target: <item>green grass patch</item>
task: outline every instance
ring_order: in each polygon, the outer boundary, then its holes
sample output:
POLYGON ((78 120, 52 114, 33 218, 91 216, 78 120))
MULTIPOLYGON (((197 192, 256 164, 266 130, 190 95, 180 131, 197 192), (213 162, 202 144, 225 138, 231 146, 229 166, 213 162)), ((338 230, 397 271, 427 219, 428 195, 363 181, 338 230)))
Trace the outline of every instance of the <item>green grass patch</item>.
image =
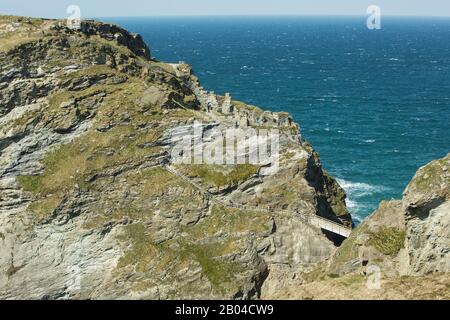
POLYGON ((142 224, 134 224, 126 226, 125 231, 125 235, 120 239, 125 240, 129 239, 131 242, 131 249, 125 252, 125 253, 119 260, 117 265, 119 268, 124 267, 128 265, 135 265, 137 271, 142 272, 146 271, 148 267, 150 262, 158 255, 159 250, 152 240, 151 236, 146 233, 146 227, 142 224))
POLYGON ((357 275, 349 275, 342 277, 337 280, 339 284, 340 284, 347 287, 354 285, 358 285, 365 281, 365 277, 363 275, 359 275, 359 274, 357 275))
POLYGON ((98 174, 126 163, 138 162, 160 151, 158 147, 146 148, 141 147, 142 143, 152 142, 160 137, 160 133, 153 130, 146 130, 136 131, 132 125, 116 126, 107 132, 90 131, 69 144, 63 145, 47 154, 43 159, 44 171, 42 175, 34 176, 19 176, 17 180, 19 184, 25 191, 29 191, 35 195, 35 199, 29 208, 38 217, 42 218, 51 214, 64 196, 76 188, 84 189, 95 188, 95 178, 98 174))
MULTIPOLYGON (((121 176, 128 181, 125 188, 137 196, 132 203, 111 205, 109 207, 113 213, 105 213, 101 205, 93 210, 96 214, 88 217, 83 226, 86 229, 94 229, 102 226, 107 222, 120 220, 126 217, 133 221, 149 220, 157 209, 166 212, 176 212, 180 210, 191 211, 198 211, 202 206, 204 200, 202 196, 193 196, 197 191, 192 186, 163 168, 158 167, 141 170, 135 170, 125 173, 121 176), (156 201, 162 197, 164 197, 164 201, 156 201), (172 190, 171 194, 168 193, 172 190)), ((109 188, 111 181, 109 178, 101 178, 89 185, 89 189, 96 192, 104 192, 104 187, 109 188)))
POLYGON ((323 280, 327 278, 327 274, 325 271, 324 267, 325 267, 324 263, 319 263, 318 265, 314 267, 311 271, 307 272, 301 274, 302 279, 308 283, 310 282, 323 280))
POLYGON ((220 292, 226 292, 231 287, 237 286, 234 276, 239 273, 245 271, 241 264, 234 262, 224 262, 217 258, 219 256, 223 254, 225 249, 230 245, 229 243, 221 244, 215 244, 199 245, 191 243, 183 243, 182 248, 182 259, 193 258, 200 264, 203 273, 213 286, 220 292))
POLYGON ((23 44, 30 43, 39 40, 43 36, 40 30, 41 25, 44 23, 43 19, 28 18, 24 18, 13 16, 0 16, 0 24, 5 30, 5 25, 9 23, 11 29, 8 31, 0 34, 0 40, 1 44, 0 48, 0 52, 6 52, 14 48, 23 44), (21 25, 17 26, 12 25, 14 23, 18 23, 21 25))
POLYGON ((13 121, 12 128, 16 127, 20 127, 25 125, 29 123, 30 121, 34 119, 39 115, 40 111, 35 109, 36 110, 31 110, 26 112, 21 116, 13 121))
POLYGON ((434 184, 440 181, 440 177, 443 173, 441 167, 435 162, 436 163, 431 163, 420 170, 420 174, 413 181, 413 182, 416 186, 418 190, 425 190, 430 187, 430 185, 434 184))
POLYGON ((124 235, 118 238, 120 240, 131 241, 131 246, 119 260, 117 268, 122 268, 130 265, 134 266, 136 271, 141 272, 149 271, 158 273, 163 272, 168 278, 177 278, 176 273, 180 270, 185 267, 193 266, 192 263, 198 263, 202 270, 203 275, 208 279, 215 289, 221 292, 225 292, 231 288, 235 288, 239 284, 235 280, 235 275, 245 271, 242 265, 236 262, 223 261, 221 257, 234 251, 237 245, 234 239, 228 239, 227 241, 218 243, 198 244, 189 237, 185 237, 159 244, 155 244, 152 237, 147 231, 145 226, 141 223, 126 226, 124 235))
POLYGON ((193 226, 187 226, 182 230, 186 232, 191 236, 195 238, 200 238, 206 236, 212 236, 220 232, 234 233, 245 232, 263 233, 269 231, 269 222, 271 218, 268 214, 260 212, 238 210, 238 209, 227 208, 222 206, 214 205, 211 212, 211 215, 205 218, 193 226))
POLYGON ((448 198, 450 196, 450 192, 448 187, 450 184, 450 175, 445 172, 443 168, 448 168, 450 165, 450 161, 446 158, 436 160, 421 168, 411 182, 408 188, 412 187, 418 190, 418 191, 429 192, 433 190, 440 196, 444 198, 448 198))
POLYGON ((404 230, 400 230, 396 228, 383 228, 377 232, 370 232, 370 239, 368 244, 374 246, 377 250, 386 255, 394 255, 398 253, 404 246, 405 236, 406 232, 404 230))
POLYGON ((124 125, 115 127, 109 131, 105 132, 91 131, 76 139, 71 143, 61 146, 57 149, 47 154, 43 161, 45 170, 43 175, 39 176, 22 176, 17 179, 24 190, 30 191, 36 194, 46 195, 71 190, 76 184, 79 187, 85 187, 87 178, 106 169, 132 161, 138 161, 146 156, 154 154, 155 148, 143 148, 139 146, 145 143, 150 143, 156 141, 160 136, 159 132, 151 130, 143 130, 138 132, 130 125, 124 125))
POLYGON ((171 65, 167 63, 161 62, 151 61, 153 62, 149 62, 149 64, 151 67, 155 67, 159 68, 165 72, 175 75, 176 71, 171 65))
POLYGON ((26 191, 28 191, 34 193, 38 193, 41 188, 41 177, 39 176, 20 176, 16 178, 21 187, 26 191))
POLYGON ((127 176, 128 185, 139 184, 140 188, 139 192, 141 196, 147 199, 151 198, 154 196, 159 196, 166 192, 167 192, 168 188, 173 187, 179 186, 186 187, 191 187, 187 183, 163 168, 159 167, 156 167, 133 174, 127 176))
POLYGON ((227 166, 223 165, 185 165, 180 167, 188 176, 200 178, 203 182, 211 186, 217 187, 232 186, 243 182, 252 176, 258 173, 259 169, 259 166, 248 164, 240 164, 236 165, 227 166))
POLYGON ((61 202, 61 195, 57 194, 55 195, 48 196, 45 198, 31 203, 28 209, 35 213, 38 218, 42 219, 46 218, 52 214, 57 207, 61 202))
POLYGON ((355 243, 358 236, 362 234, 367 233, 368 228, 363 224, 354 229, 348 238, 344 240, 340 247, 337 249, 336 253, 333 258, 331 272, 336 272, 346 263, 356 258, 358 253, 356 247, 355 243))
POLYGON ((106 65, 93 65, 88 67, 81 70, 76 71, 69 73, 65 73, 62 77, 62 79, 66 80, 70 79, 74 79, 86 76, 94 76, 103 75, 112 76, 121 74, 123 75, 127 75, 124 73, 122 73, 106 65))

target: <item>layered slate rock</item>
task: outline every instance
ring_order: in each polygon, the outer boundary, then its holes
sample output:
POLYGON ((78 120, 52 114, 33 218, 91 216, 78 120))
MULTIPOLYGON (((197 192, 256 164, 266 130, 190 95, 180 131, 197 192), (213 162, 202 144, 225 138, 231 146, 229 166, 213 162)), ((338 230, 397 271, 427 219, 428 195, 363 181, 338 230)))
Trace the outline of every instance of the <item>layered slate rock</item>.
POLYGON ((450 272, 450 153, 446 157, 434 161, 419 169, 414 177, 404 192, 403 201, 403 208, 405 212, 407 234, 405 245, 408 255, 409 273, 419 275, 428 274, 438 272, 450 272))
MULTIPOLYGON (((280 281, 291 279, 297 272, 329 257, 342 239, 308 224, 303 217, 316 214, 350 227, 351 219, 345 206, 345 194, 336 182, 322 169, 319 158, 311 146, 301 138, 298 127, 289 115, 267 112, 238 101, 226 101, 234 107, 224 112, 209 111, 202 98, 199 82, 189 66, 179 67, 152 59, 141 37, 116 26, 90 21, 83 22, 81 30, 67 29, 62 21, 1 16, 0 24, 0 298, 22 298, 45 299, 72 298, 88 299, 109 298, 161 299, 176 298, 254 298, 259 296, 263 285, 271 289, 280 281), (178 175, 166 169, 171 162, 171 149, 197 121, 204 124, 203 135, 210 138, 205 144, 215 144, 214 128, 224 130, 231 128, 277 129, 280 133, 279 171, 271 171, 271 164, 209 165, 175 165, 178 175)), ((225 97, 215 96, 221 104, 225 97)))
POLYGON ((433 161, 419 169, 405 190, 402 199, 382 202, 377 210, 356 229, 337 251, 332 260, 330 266, 331 272, 340 275, 357 272, 363 272, 369 265, 376 265, 386 276, 396 276, 407 275, 418 276, 436 273, 450 273, 450 204, 449 200, 450 190, 450 154, 443 158, 433 161))
POLYGON ((298 271, 297 276, 289 281, 282 277, 267 290, 263 290, 263 298, 270 299, 444 299, 450 299, 450 276, 450 203, 449 199, 450 187, 449 173, 450 163, 450 153, 443 158, 433 161, 419 169, 405 190, 402 200, 381 201, 379 208, 356 228, 328 260, 298 271))

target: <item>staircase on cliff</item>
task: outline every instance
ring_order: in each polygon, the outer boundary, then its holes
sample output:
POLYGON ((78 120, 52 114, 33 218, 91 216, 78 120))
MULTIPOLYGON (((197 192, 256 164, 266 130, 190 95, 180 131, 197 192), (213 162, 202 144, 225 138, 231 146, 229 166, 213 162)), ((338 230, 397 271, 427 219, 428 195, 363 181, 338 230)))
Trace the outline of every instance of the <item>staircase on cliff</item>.
MULTIPOLYGON (((212 202, 216 204, 235 209, 257 211, 268 213, 274 211, 269 208, 265 209, 261 207, 251 207, 224 201, 216 198, 207 190, 193 180, 172 167, 168 165, 165 165, 165 169, 169 172, 175 175, 188 183, 193 186, 204 194, 208 195, 212 202)), ((339 235, 346 238, 350 235, 352 229, 343 225, 337 223, 333 221, 316 215, 304 214, 295 212, 300 219, 306 223, 310 225, 339 235)), ((295 213, 287 210, 278 210, 278 212, 295 213)))

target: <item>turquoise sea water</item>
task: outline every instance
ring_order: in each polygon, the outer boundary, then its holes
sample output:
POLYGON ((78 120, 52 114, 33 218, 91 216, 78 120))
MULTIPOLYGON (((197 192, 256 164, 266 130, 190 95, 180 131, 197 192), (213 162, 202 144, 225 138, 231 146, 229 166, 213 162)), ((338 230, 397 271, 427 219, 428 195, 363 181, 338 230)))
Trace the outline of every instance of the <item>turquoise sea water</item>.
POLYGON ((221 94, 231 92, 234 98, 275 111, 288 111, 300 123, 303 136, 310 141, 320 154, 324 168, 337 178, 349 195, 347 204, 356 219, 361 220, 373 211, 382 199, 400 198, 405 186, 419 167, 450 152, 450 18, 386 18, 382 20, 382 29, 375 31, 366 29, 365 17, 191 17, 186 18, 109 18, 104 20, 119 24, 132 31, 141 33, 151 48, 153 56, 161 60, 174 62, 185 61, 191 64, 205 88, 221 94))

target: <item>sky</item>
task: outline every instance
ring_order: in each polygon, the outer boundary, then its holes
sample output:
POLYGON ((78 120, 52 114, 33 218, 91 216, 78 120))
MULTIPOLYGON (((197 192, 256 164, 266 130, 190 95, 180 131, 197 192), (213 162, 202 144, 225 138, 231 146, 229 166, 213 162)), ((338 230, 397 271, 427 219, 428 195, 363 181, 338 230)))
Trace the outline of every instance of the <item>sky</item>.
POLYGON ((65 12, 69 5, 79 5, 82 17, 146 16, 236 15, 366 15, 366 10, 369 5, 376 5, 380 7, 382 15, 429 16, 450 16, 450 0, 41 0, 37 1, 29 0, 0 0, 0 14, 8 14, 26 16, 56 18, 62 18, 70 16, 65 12))

